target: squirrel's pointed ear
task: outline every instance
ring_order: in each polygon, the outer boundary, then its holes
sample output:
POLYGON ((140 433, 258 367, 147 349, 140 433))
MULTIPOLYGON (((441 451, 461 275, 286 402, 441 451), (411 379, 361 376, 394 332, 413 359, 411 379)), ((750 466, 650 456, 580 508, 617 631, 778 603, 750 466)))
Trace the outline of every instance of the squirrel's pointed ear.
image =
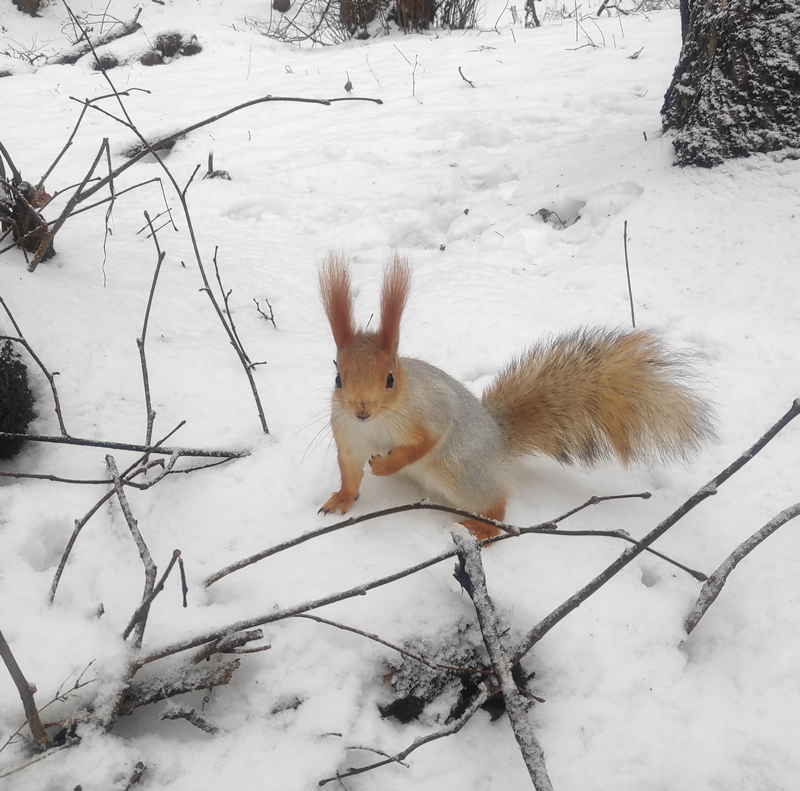
POLYGON ((406 259, 396 253, 385 270, 381 294, 380 311, 381 316, 378 336, 381 346, 389 353, 395 353, 398 346, 401 317, 407 301, 411 282, 411 268, 406 259))
POLYGON ((324 309, 330 324, 337 349, 341 349, 349 344, 352 340, 356 332, 353 310, 353 302, 348 262, 342 253, 336 252, 329 252, 319 269, 319 280, 320 294, 324 309))

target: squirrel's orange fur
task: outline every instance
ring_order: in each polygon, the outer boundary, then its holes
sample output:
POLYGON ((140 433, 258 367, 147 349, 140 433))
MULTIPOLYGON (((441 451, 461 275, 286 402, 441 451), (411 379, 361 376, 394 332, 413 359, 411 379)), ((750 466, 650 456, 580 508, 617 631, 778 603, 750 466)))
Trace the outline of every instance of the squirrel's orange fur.
MULTIPOLYGON (((541 342, 510 363, 485 392, 480 401, 449 375, 424 361, 398 356, 399 329, 410 288, 410 267, 403 257, 395 256, 385 272, 381 295, 380 327, 374 332, 356 328, 349 269, 343 256, 330 253, 320 271, 320 293, 337 348, 337 377, 332 402, 331 424, 337 448, 342 485, 319 510, 346 513, 357 497, 367 461, 374 475, 388 476, 402 471, 452 505, 498 521, 504 517, 514 459, 542 452, 564 463, 591 463, 614 455, 624 464, 634 460, 685 455, 713 432, 710 409, 683 383, 687 372, 679 357, 663 347, 651 332, 583 329, 541 342)), ((498 533, 496 527, 470 519, 465 524, 480 538, 498 533)))

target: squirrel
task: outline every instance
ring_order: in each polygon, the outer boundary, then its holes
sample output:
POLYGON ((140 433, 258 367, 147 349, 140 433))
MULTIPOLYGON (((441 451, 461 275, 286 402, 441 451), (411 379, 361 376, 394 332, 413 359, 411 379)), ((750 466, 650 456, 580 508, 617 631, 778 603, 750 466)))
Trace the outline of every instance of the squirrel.
MULTIPOLYGON (((386 477, 402 471, 449 505, 492 520, 503 521, 516 459, 543 453, 565 464, 592 464, 615 455, 622 463, 685 456, 714 433, 712 409, 685 385, 688 372, 680 356, 664 347, 652 332, 638 330, 579 329, 541 341, 510 362, 479 399, 448 374, 423 360, 398 356, 400 323, 410 290, 411 270, 406 259, 396 254, 385 270, 380 299, 380 323, 376 332, 356 327, 349 265, 341 253, 328 254, 319 271, 321 300, 331 328, 337 352, 331 419, 342 483, 319 511, 346 513, 356 501, 367 461, 373 474, 386 477)), ((479 540, 501 533, 495 525, 469 518, 463 523, 479 540)))

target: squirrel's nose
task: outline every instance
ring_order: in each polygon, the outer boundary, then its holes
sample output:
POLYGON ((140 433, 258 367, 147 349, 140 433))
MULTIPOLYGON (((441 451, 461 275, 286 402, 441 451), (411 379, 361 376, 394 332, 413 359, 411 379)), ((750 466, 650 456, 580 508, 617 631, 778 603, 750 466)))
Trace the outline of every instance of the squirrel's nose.
POLYGON ((356 417, 361 420, 367 420, 371 415, 371 411, 368 410, 364 401, 359 401, 359 409, 356 413, 356 417))

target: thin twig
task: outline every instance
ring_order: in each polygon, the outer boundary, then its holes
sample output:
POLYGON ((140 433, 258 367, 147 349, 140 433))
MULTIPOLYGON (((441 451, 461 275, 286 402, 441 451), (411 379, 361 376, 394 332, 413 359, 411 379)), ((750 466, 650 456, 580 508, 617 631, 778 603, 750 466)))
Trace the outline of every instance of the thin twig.
POLYGON ((415 739, 409 747, 385 760, 361 767, 350 768, 331 777, 319 781, 318 785, 323 786, 330 782, 366 772, 379 767, 394 763, 402 763, 407 756, 420 747, 433 741, 456 734, 462 729, 481 708, 492 694, 492 690, 488 682, 482 682, 478 689, 478 693, 464 713, 459 718, 440 730, 422 737, 415 739))
POLYGON ((700 594, 694 607, 684 623, 687 634, 691 634, 697 624, 717 598, 730 575, 739 562, 784 524, 800 515, 800 502, 780 512, 759 530, 739 545, 709 577, 707 582, 703 585, 700 594))
POLYGON ((624 252, 626 272, 630 306, 631 313, 632 327, 635 328, 634 300, 633 301, 631 282, 629 264, 627 242, 628 242, 627 227, 627 220, 624 220, 624 227, 623 237, 624 247, 624 252))
POLYGON ((0 296, 0 303, 8 316, 19 338, 11 338, 8 336, 0 336, 0 339, 9 339, 17 342, 23 345, 42 371, 47 379, 50 386, 54 402, 54 406, 60 429, 63 438, 68 436, 65 426, 61 410, 60 401, 54 379, 55 374, 51 374, 27 341, 4 299, 0 296))
MULTIPOLYGON (((466 511, 448 506, 431 503, 427 500, 372 512, 358 517, 350 517, 342 521, 310 531, 302 535, 273 546, 229 565, 208 577, 204 582, 204 587, 208 587, 229 574, 312 539, 359 523, 376 519, 395 514, 419 510, 438 511, 486 523, 505 531, 505 535, 501 535, 485 540, 485 544, 493 544, 512 536, 524 534, 538 534, 564 536, 592 536, 618 538, 636 546, 640 543, 622 531, 595 531, 591 530, 571 531, 556 530, 557 523, 592 505, 608 500, 635 497, 645 499, 651 495, 646 492, 638 494, 592 497, 583 504, 552 520, 532 526, 522 528, 494 520, 466 511)), ((698 572, 690 569, 654 550, 647 548, 648 551, 683 569, 696 578, 704 580, 705 576, 698 572)))
POLYGON ((153 227, 149 214, 145 210, 144 215, 151 232, 157 254, 157 261, 152 281, 144 317, 141 335, 136 341, 140 356, 142 371, 146 410, 146 430, 145 445, 151 444, 153 426, 156 414, 152 407, 145 349, 146 336, 151 309, 160 270, 166 253, 161 251, 156 233, 153 227))

